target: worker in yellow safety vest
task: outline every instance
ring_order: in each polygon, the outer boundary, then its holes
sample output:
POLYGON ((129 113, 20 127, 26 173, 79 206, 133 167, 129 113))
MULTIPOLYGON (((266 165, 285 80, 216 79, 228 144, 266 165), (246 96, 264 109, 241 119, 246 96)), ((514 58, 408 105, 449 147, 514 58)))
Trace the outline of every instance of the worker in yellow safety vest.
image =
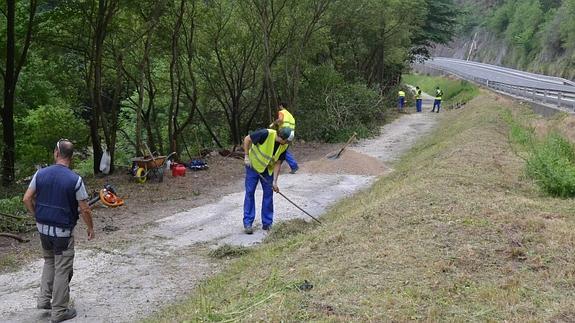
POLYGON ((443 94, 443 91, 438 87, 436 87, 435 94, 435 98, 433 108, 431 112, 435 112, 439 113, 440 108, 443 94), (437 111, 435 111, 435 109, 437 106, 437 111))
POLYGON ((416 112, 422 112, 422 92, 418 85, 417 87, 416 85, 415 94, 416 108, 416 112))
MULTIPOLYGON (((291 113, 287 109, 287 103, 281 102, 278 106, 278 117, 271 126, 280 129, 287 127, 295 131, 295 126, 296 124, 295 119, 291 113)), ((298 171, 299 167, 295 158, 289 149, 286 153, 286 161, 289 166, 291 170, 290 173, 294 174, 298 171)))
POLYGON ((398 93, 398 108, 400 112, 402 112, 404 108, 405 102, 405 92, 402 90, 401 89, 398 93))
POLYGON ((291 128, 285 127, 279 130, 267 129, 261 129, 253 132, 244 138, 243 147, 245 155, 244 162, 246 167, 244 209, 243 222, 245 234, 253 234, 253 224, 255 217, 255 192, 258 182, 262 182, 263 196, 261 212, 263 230, 269 230, 273 223, 273 192, 280 192, 277 183, 279 176, 282 162, 286 159, 286 152, 289 144, 294 138, 295 133, 291 128))

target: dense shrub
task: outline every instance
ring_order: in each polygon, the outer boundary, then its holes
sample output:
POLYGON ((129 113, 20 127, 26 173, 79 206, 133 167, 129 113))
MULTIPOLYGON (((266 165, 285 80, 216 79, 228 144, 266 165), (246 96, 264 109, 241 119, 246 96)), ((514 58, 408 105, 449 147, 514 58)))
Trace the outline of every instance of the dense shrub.
POLYGON ((0 232, 27 232, 30 228, 30 224, 34 221, 27 214, 26 210, 22 202, 22 196, 18 195, 11 198, 0 199, 0 221, 0 232), (15 216, 21 219, 18 219, 8 216, 10 215, 15 216))
POLYGON ((568 140, 557 134, 550 134, 543 141, 535 146, 527 161, 527 174, 534 179, 541 188, 546 192, 554 196, 563 197, 571 197, 575 196, 575 150, 572 144, 568 140))
POLYGON ((17 151, 19 155, 17 159, 22 167, 21 175, 30 175, 34 170, 33 165, 43 163, 51 163, 53 150, 57 141, 62 138, 66 138, 74 142, 77 150, 86 147, 88 136, 88 128, 84 121, 78 118, 69 107, 54 105, 46 105, 34 110, 30 111, 26 117, 20 121, 21 125, 17 138, 17 151))
POLYGON ((305 140, 320 140, 330 142, 338 142, 346 140, 353 132, 357 132, 360 137, 366 137, 378 133, 380 125, 384 117, 382 100, 377 92, 361 83, 346 83, 341 75, 329 66, 322 66, 312 71, 303 84, 297 112, 298 122, 298 132, 305 140))

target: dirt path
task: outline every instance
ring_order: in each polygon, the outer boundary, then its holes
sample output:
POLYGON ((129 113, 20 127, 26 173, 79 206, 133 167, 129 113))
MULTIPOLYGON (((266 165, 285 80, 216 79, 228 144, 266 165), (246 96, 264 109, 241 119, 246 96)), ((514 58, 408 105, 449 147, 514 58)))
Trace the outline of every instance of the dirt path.
MULTIPOLYGON (((243 235, 241 222, 243 201, 242 180, 238 179, 231 187, 238 190, 212 202, 145 223, 140 224, 124 233, 121 239, 109 240, 104 243, 86 244, 76 250, 75 274, 71 284, 72 295, 79 317, 70 322, 116 322, 133 321, 146 316, 168 303, 176 301, 187 294, 205 277, 212 275, 220 269, 221 265, 206 257, 206 249, 222 244, 251 245, 261 242, 265 235, 264 231, 258 230, 252 235, 243 235)), ((331 205, 342 198, 368 186, 377 177, 364 175, 339 174, 325 174, 309 172, 301 172, 295 175, 285 174, 280 178, 280 187, 284 193, 314 215, 320 215, 331 205)), ((35 298, 39 288, 39 280, 42 263, 40 258, 16 272, 0 275, 0 321, 21 322, 48 321, 48 311, 35 310, 35 298)), ((422 113, 403 116, 382 129, 382 135, 374 139, 361 142, 351 149, 390 163, 410 147, 418 138, 427 134, 436 122, 437 114, 422 113)), ((276 196, 275 201, 275 221, 306 217, 287 202, 276 196)), ((259 228, 259 214, 254 227, 259 228)), ((261 201, 261 192, 258 192, 257 200, 261 201)))

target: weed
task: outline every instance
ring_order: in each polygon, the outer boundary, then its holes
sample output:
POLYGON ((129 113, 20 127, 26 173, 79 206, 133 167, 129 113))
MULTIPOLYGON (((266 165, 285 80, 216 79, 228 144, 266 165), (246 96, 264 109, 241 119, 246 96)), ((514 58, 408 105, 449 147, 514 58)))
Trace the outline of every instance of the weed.
POLYGON ((7 255, 0 256, 0 270, 3 271, 11 271, 18 268, 20 266, 19 265, 18 261, 14 255, 7 254, 7 255))
POLYGON ((214 258, 220 259, 227 258, 239 257, 247 254, 251 251, 249 248, 241 246, 235 246, 227 244, 225 244, 209 252, 209 255, 214 258))
POLYGON ((544 141, 536 145, 534 150, 528 159, 526 168, 528 176, 534 179, 541 188, 550 195, 560 197, 575 197, 575 150, 572 144, 560 135, 553 133, 545 137, 544 141))
POLYGON ((287 238, 307 231, 311 227, 315 226, 315 224, 308 222, 303 219, 295 219, 287 221, 281 222, 275 225, 272 230, 270 235, 266 238, 266 242, 276 241, 278 240, 287 238))

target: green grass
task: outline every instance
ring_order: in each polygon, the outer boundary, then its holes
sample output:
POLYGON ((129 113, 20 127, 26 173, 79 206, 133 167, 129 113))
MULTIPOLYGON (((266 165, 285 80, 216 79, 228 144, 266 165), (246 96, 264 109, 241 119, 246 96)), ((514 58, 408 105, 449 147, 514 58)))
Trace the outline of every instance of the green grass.
POLYGON ((416 320, 462 322, 467 321, 509 321, 516 322, 566 320, 575 317, 575 252, 575 206, 572 201, 541 195, 533 184, 523 176, 524 161, 510 149, 509 126, 502 116, 505 109, 490 96, 483 95, 468 103, 468 107, 445 115, 434 133, 425 138, 397 163, 394 172, 376 182, 371 189, 342 201, 322 218, 324 225, 306 228, 264 244, 234 261, 221 273, 202 283, 187 300, 167 307, 147 320, 151 322, 191 321, 401 321, 416 320), (314 287, 304 291, 297 288, 307 279, 314 287))
POLYGON ((248 254, 251 250, 250 248, 239 246, 234 246, 227 244, 225 244, 209 252, 209 256, 219 259, 230 258, 237 257, 248 254))
POLYGON ((502 114, 503 118, 509 125, 509 135, 511 142, 518 147, 516 152, 526 160, 525 170, 528 177, 534 180, 543 192, 552 196, 565 198, 570 197, 575 197, 575 148, 573 144, 562 135, 557 132, 551 132, 542 138, 538 138, 535 134, 534 129, 528 126, 523 126, 531 119, 529 114, 518 115, 514 117, 508 112, 502 114))
POLYGON ((433 96, 435 92, 435 89, 438 85, 444 93, 442 99, 449 103, 465 103, 476 97, 479 93, 479 88, 467 81, 463 80, 458 80, 442 77, 438 77, 415 74, 410 74, 408 75, 403 75, 403 82, 415 86, 419 86, 423 92, 433 96))

